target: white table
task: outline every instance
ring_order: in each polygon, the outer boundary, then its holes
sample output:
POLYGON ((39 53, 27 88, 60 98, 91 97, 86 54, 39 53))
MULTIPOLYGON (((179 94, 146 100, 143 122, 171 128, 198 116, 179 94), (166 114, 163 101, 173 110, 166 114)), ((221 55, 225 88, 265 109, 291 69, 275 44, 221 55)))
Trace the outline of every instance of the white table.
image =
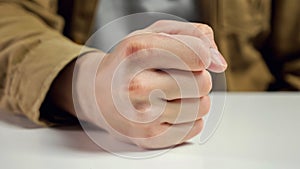
POLYGON ((138 160, 128 159, 119 157, 106 152, 97 147, 86 135, 81 129, 64 129, 36 128, 29 122, 25 119, 19 116, 12 116, 5 113, 0 113, 0 168, 7 169, 58 169, 62 168, 79 169, 97 169, 101 168, 105 169, 116 168, 148 168, 152 169, 163 168, 180 168, 215 169, 296 169, 300 168, 300 93, 229 93, 227 96, 224 115, 221 123, 213 137, 208 142, 203 145, 199 145, 196 138, 189 144, 177 147, 162 155, 153 158, 138 160))

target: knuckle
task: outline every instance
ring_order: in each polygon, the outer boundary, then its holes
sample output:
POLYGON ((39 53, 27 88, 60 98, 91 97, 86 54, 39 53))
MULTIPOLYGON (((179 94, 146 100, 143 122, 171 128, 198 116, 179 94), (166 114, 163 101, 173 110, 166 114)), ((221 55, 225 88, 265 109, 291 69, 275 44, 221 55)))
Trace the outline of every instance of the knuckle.
POLYGON ((204 73, 205 71, 204 75, 205 73, 206 84, 203 86, 205 86, 205 90, 204 90, 206 93, 207 95, 212 89, 212 79, 211 74, 207 71, 205 69, 204 73))
POLYGON ((198 76, 199 86, 200 94, 203 96, 208 95, 210 91, 211 91, 213 86, 212 85, 212 78, 210 74, 207 70, 203 70, 205 71, 202 71, 200 75, 198 76))
POLYGON ((147 139, 155 136, 157 133, 156 129, 157 125, 152 124, 154 123, 149 123, 143 124, 130 121, 130 127, 127 129, 130 131, 128 135, 130 137, 138 139, 147 139))
POLYGON ((150 85, 148 85, 142 77, 138 75, 138 76, 135 77, 130 81, 129 86, 128 88, 129 92, 139 95, 145 95, 149 94, 149 91, 150 93, 152 89, 151 89, 150 85))
POLYGON ((125 40, 127 41, 124 42, 125 48, 125 56, 129 56, 139 51, 140 50, 147 48, 149 45, 144 41, 140 40, 140 38, 136 37, 131 37, 125 40))
POLYGON ((195 135, 199 134, 202 130, 204 126, 204 121, 202 120, 198 120, 200 121, 195 122, 194 126, 193 126, 195 130, 195 135))
POLYGON ((163 26, 169 21, 165 20, 159 20, 155 22, 150 26, 153 27, 158 27, 163 26))
POLYGON ((183 142, 188 140, 194 137, 201 132, 204 126, 204 123, 202 119, 195 121, 195 123, 194 123, 192 128, 182 141, 183 142))
POLYGON ((214 32, 212 27, 206 24, 202 24, 198 27, 202 27, 200 28, 206 33, 213 34, 213 32, 214 32))
POLYGON ((204 116, 209 112, 211 104, 210 98, 209 96, 205 96, 200 99, 199 113, 199 117, 203 117, 204 116))
POLYGON ((142 124, 144 125, 142 127, 144 132, 143 133, 143 138, 151 138, 157 136, 159 134, 158 129, 157 129, 159 125, 154 123, 150 123, 146 124, 142 124))
POLYGON ((137 80, 139 79, 135 77, 135 78, 130 81, 129 86, 129 91, 135 92, 136 91, 142 89, 140 88, 144 88, 143 87, 141 83, 140 80, 137 80))
POLYGON ((196 24, 196 28, 198 28, 194 31, 199 31, 204 35, 209 37, 210 39, 214 37, 214 31, 212 27, 206 24, 196 24))
POLYGON ((205 67, 205 63, 204 60, 203 60, 197 56, 194 58, 194 63, 197 65, 194 65, 201 68, 205 67))

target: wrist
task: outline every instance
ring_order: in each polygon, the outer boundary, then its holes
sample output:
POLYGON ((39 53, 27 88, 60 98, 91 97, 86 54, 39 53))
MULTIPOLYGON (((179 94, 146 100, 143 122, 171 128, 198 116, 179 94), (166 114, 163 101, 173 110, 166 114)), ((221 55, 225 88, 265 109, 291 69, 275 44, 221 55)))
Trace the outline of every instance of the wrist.
POLYGON ((78 58, 75 65, 74 69, 73 78, 73 82, 72 86, 73 90, 72 92, 73 96, 75 115, 78 119, 92 123, 97 126, 105 129, 104 125, 104 121, 100 118, 99 114, 99 107, 98 109, 95 93, 95 82, 98 71, 98 68, 104 57, 106 53, 96 52, 91 52, 93 53, 88 53, 78 58))

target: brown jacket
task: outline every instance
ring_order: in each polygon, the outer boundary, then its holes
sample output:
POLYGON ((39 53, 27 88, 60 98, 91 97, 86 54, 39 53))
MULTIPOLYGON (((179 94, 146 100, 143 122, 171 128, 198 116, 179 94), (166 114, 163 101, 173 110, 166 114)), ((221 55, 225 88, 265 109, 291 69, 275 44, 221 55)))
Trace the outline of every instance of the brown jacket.
MULTIPOLYGON (((44 0, 0 0, 0 108, 13 112, 23 114, 38 124, 45 124, 46 120, 41 117, 40 109, 48 90, 58 73, 80 53, 81 45, 89 37, 97 2, 97 0, 70 0, 66 1, 44 0), (66 38, 62 34, 64 23, 63 19, 57 12, 63 15, 66 22, 64 32, 73 42, 66 38)), ((300 7, 297 0, 198 0, 199 9, 199 13, 214 29, 217 42, 221 51, 224 55, 229 64, 228 71, 226 72, 228 87, 230 91, 261 91, 269 89, 274 90, 300 90, 300 7)))

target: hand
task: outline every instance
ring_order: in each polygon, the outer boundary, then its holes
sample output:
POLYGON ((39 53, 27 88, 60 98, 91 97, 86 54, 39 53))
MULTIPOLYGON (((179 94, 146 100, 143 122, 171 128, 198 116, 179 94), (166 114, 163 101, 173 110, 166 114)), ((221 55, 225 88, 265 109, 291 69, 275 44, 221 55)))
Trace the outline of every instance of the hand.
MULTIPOLYGON (((144 148, 162 148, 179 144, 195 136, 201 131, 203 124, 202 117, 207 114, 210 108, 210 99, 208 95, 212 87, 211 77, 207 69, 214 72, 221 72, 225 70, 227 65, 221 54, 220 54, 214 41, 213 32, 209 26, 203 24, 193 23, 186 23, 174 21, 159 21, 144 29, 134 32, 118 44, 112 52, 105 55, 97 71, 95 82, 95 89, 97 106, 101 112, 102 121, 100 121, 92 115, 85 113, 82 118, 95 124, 103 128, 117 137, 135 144, 144 148)), ((88 58, 96 58, 98 54, 92 52, 88 58)), ((93 61, 86 61, 86 64, 93 64, 93 61)))

